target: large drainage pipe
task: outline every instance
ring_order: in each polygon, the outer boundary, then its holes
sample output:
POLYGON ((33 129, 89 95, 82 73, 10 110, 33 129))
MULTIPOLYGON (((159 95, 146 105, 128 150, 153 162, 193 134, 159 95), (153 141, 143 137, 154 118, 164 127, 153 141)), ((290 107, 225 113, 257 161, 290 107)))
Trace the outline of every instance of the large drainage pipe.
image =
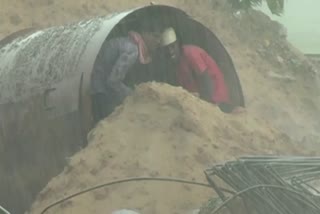
MULTIPOLYGON (((232 100, 235 104, 244 106, 244 100, 240 83, 230 56, 217 37, 205 26, 189 17, 184 11, 173 7, 158 5, 152 5, 104 17, 100 17, 72 24, 40 30, 28 29, 15 33, 0 41, 0 175, 0 201, 10 210, 15 213, 21 213, 26 210, 31 203, 36 193, 40 191, 50 178, 60 172, 65 163, 65 158, 77 151, 86 142, 86 135, 93 125, 92 117, 90 91, 90 78, 95 60, 103 43, 107 39, 125 34, 128 30, 135 29, 143 22, 152 27, 156 26, 162 29, 169 26, 175 27, 180 38, 183 43, 196 44, 208 51, 217 62, 224 74, 231 93, 232 100)), ((151 66, 138 68, 139 73, 134 73, 128 80, 128 84, 132 84, 152 80, 162 81, 174 84, 174 80, 164 72, 167 68, 160 50, 156 61, 151 66), (153 72, 142 72, 148 70, 153 72)))

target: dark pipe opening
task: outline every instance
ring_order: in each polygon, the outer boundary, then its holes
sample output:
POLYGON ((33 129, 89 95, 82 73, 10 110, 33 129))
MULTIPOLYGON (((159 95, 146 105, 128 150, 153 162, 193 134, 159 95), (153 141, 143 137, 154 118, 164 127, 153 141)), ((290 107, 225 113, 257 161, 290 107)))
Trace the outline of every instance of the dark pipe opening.
MULTIPOLYGON (((201 47, 209 53, 217 63, 224 74, 226 82, 228 86, 232 103, 233 105, 245 107, 244 99, 240 82, 230 57, 218 38, 208 29, 200 23, 190 18, 184 12, 165 7, 150 7, 147 9, 142 9, 130 14, 114 27, 105 41, 107 41, 115 37, 127 36, 128 32, 132 30, 139 32, 145 30, 161 32, 168 27, 173 27, 176 31, 179 41, 183 44, 192 44, 201 47)), ((140 83, 151 81, 164 82, 172 85, 177 86, 175 72, 170 64, 170 61, 161 47, 153 57, 153 62, 148 65, 137 64, 127 75, 125 81, 126 84, 132 87, 140 83)), ((221 110, 227 113, 221 106, 221 110)))

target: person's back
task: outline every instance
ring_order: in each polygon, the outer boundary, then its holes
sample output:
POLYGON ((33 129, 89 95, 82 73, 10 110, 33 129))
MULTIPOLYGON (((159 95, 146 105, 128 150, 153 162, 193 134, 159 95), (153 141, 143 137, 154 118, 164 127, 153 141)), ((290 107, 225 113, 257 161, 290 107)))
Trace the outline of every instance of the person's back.
POLYGON ((213 81, 214 89, 213 101, 216 103, 227 103, 229 102, 229 98, 228 89, 225 83, 224 77, 222 72, 219 68, 215 61, 213 59, 206 51, 199 47, 194 45, 184 45, 182 46, 183 56, 188 63, 190 69, 194 69, 198 71, 198 72, 202 72, 207 71, 213 81))
POLYGON ((136 44, 128 37, 120 37, 118 38, 114 38, 107 41, 103 44, 95 62, 91 82, 91 90, 92 94, 101 93, 106 93, 106 90, 110 90, 107 86, 108 79, 111 72, 116 61, 119 57, 121 53, 128 52, 135 52, 138 57, 138 48, 136 44))
POLYGON ((96 122, 101 119, 112 113, 116 106, 120 105, 123 100, 132 93, 133 89, 124 83, 127 75, 134 67, 136 63, 145 64, 149 64, 152 60, 152 52, 156 50, 159 45, 159 34, 145 31, 141 33, 130 31, 127 37, 120 37, 108 40, 103 44, 95 62, 93 72, 91 78, 91 95, 95 120, 96 122))
POLYGON ((109 40, 103 44, 101 49, 97 57, 95 62, 94 67, 91 78, 91 94, 93 102, 94 120, 96 122, 102 118, 106 117, 108 115, 113 111, 115 107, 119 105, 127 94, 129 89, 123 85, 123 83, 119 82, 119 78, 126 74, 132 65, 137 61, 139 53, 138 47, 133 41, 130 37, 120 37, 109 40))

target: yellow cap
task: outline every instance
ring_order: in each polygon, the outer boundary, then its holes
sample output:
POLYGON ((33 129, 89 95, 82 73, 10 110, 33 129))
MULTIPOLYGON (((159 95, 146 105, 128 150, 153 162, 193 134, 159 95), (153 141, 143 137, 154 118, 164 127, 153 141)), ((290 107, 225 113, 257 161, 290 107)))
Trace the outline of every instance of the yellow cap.
POLYGON ((161 45, 163 46, 166 46, 171 44, 177 41, 177 39, 175 31, 172 27, 168 28, 162 33, 161 41, 161 45))

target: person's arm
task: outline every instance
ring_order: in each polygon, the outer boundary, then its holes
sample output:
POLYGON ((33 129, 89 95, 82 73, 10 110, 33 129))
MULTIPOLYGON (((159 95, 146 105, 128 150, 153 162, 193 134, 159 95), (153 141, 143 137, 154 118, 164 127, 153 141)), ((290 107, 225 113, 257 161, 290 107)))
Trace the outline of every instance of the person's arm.
POLYGON ((195 76, 199 90, 199 94, 200 98, 205 100, 209 102, 213 102, 212 97, 213 99, 214 89, 214 84, 208 72, 206 71, 201 72, 197 71, 195 71, 195 76))
POLYGON ((188 55, 188 59, 193 71, 193 75, 197 83, 199 91, 199 94, 200 98, 212 103, 213 103, 214 85, 214 83, 207 70, 208 68, 207 64, 206 64, 201 55, 201 53, 193 52, 192 54, 188 55))
POLYGON ((130 51, 128 51, 121 54, 114 65, 111 73, 108 79, 108 85, 112 88, 120 95, 122 99, 131 94, 132 90, 132 89, 125 85, 123 82, 127 74, 130 69, 136 62, 138 58, 138 51, 137 49, 133 49, 130 51))

